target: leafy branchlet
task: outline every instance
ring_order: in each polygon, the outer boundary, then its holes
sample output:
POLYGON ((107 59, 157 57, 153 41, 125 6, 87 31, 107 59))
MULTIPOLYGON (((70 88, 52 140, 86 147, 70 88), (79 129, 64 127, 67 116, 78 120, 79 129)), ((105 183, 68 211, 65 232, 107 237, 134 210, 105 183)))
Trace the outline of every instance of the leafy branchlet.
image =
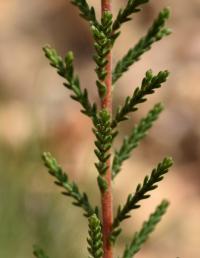
POLYGON ((155 20, 145 36, 139 40, 139 41, 133 48, 129 49, 129 50, 125 56, 119 61, 118 62, 114 69, 113 74, 113 85, 122 75, 122 74, 128 70, 130 66, 140 59, 141 55, 150 49, 153 43, 160 40, 165 36, 169 35, 172 32, 166 27, 165 26, 166 21, 169 17, 169 13, 170 15, 169 9, 165 8, 159 14, 156 20, 155 20))
POLYGON ((58 165, 57 161, 54 159, 50 153, 44 153, 42 157, 45 165, 48 168, 49 174, 56 178, 55 184, 63 188, 64 190, 62 193, 67 196, 71 197, 75 200, 72 204, 76 206, 81 207, 84 211, 84 216, 89 217, 93 214, 98 212, 97 208, 94 209, 91 205, 88 199, 88 197, 86 193, 80 193, 79 189, 76 183, 72 182, 69 182, 69 180, 67 174, 63 172, 62 168, 58 165))
POLYGON ((74 58, 73 54, 71 51, 67 53, 64 60, 57 54, 56 50, 48 46, 43 48, 44 51, 46 56, 50 61, 50 65, 51 65, 56 68, 59 75, 66 79, 67 82, 64 83, 64 86, 74 93, 71 96, 71 98, 80 103, 83 109, 82 110, 83 113, 90 117, 94 117, 96 115, 97 109, 96 104, 91 104, 88 97, 88 93, 86 89, 82 90, 80 86, 79 78, 76 76, 74 74, 73 62, 74 58))
POLYGON ((71 0, 71 3, 79 8, 80 12, 80 16, 84 18, 86 20, 95 24, 98 24, 96 17, 96 16, 95 12, 94 7, 89 7, 89 6, 86 0, 71 0))
MULTIPOLYGON (((63 194, 72 198, 74 205, 80 207, 84 210, 84 214, 89 220, 89 225, 88 250, 90 254, 90 258, 102 258, 103 254, 103 246, 111 247, 108 238, 114 243, 121 231, 120 225, 122 221, 130 217, 131 211, 140 207, 140 201, 149 197, 149 192, 157 188, 157 183, 161 181, 173 163, 171 158, 166 158, 152 171, 151 175, 145 177, 142 184, 138 184, 134 193, 129 195, 124 205, 119 207, 116 215, 112 224, 112 212, 110 208, 112 205, 112 198, 107 198, 105 191, 110 190, 110 181, 105 180, 110 174, 110 163, 111 149, 113 141, 117 134, 115 130, 117 126, 120 122, 128 119, 128 114, 137 110, 139 104, 146 101, 146 96, 153 93, 158 88, 166 81, 169 74, 168 71, 162 71, 154 76, 151 70, 147 71, 145 77, 142 81, 141 87, 137 87, 134 91, 132 97, 127 97, 123 106, 118 108, 113 120, 112 115, 110 111, 111 105, 105 96, 110 96, 110 88, 106 86, 105 81, 111 83, 110 79, 110 64, 111 50, 120 32, 121 25, 131 19, 131 15, 139 11, 141 6, 150 0, 128 0, 124 8, 120 9, 114 22, 110 11, 103 11, 102 15, 101 22, 97 20, 94 8, 88 5, 87 0, 71 0, 71 3, 78 8, 82 17, 90 23, 94 41, 95 52, 94 59, 96 66, 97 81, 96 82, 101 103, 105 102, 102 109, 98 112, 96 103, 93 104, 89 101, 87 89, 82 89, 80 85, 79 78, 75 75, 73 63, 74 57, 72 52, 68 52, 63 60, 57 53, 56 50, 48 46, 43 49, 52 66, 55 67, 59 75, 65 79, 64 86, 72 92, 71 98, 80 103, 84 114, 91 118, 94 127, 93 131, 95 136, 95 153, 98 159, 98 163, 95 163, 98 173, 97 181, 101 192, 102 198, 106 196, 103 203, 102 208, 104 215, 102 225, 98 217, 98 208, 91 205, 85 192, 81 193, 76 183, 70 182, 67 175, 58 164, 56 160, 48 153, 43 153, 43 161, 49 172, 55 179, 55 183, 64 189, 63 194), (109 234, 111 224, 112 226, 111 234, 109 234), (109 224, 108 229, 105 223, 109 224)), ((112 73, 112 83, 114 84, 129 68, 133 64, 140 59, 143 53, 149 50, 153 43, 170 34, 170 30, 164 26, 169 16, 169 10, 165 8, 160 13, 144 37, 132 48, 127 53, 116 65, 112 73)), ((118 174, 124 161, 128 159, 133 149, 137 147, 140 142, 145 136, 163 109, 161 104, 156 104, 149 112, 132 130, 130 136, 125 138, 120 149, 115 154, 112 165, 112 179, 118 174)), ((163 201, 156 209, 155 211, 143 225, 140 231, 135 234, 130 244, 126 247, 122 258, 131 258, 136 254, 152 232, 166 210, 168 205, 168 201, 163 201)), ((49 258, 39 247, 34 247, 34 254, 36 258, 49 258)), ((110 1, 102 1, 102 10, 109 9, 103 5, 109 5, 110 1)), ((107 256, 105 247, 105 256, 107 256)))
POLYGON ((95 127, 93 131, 96 137, 95 145, 96 145, 95 153, 99 161, 98 163, 94 163, 99 173, 98 179, 98 183, 101 190, 104 191, 107 189, 106 181, 104 178, 105 175, 108 167, 107 162, 110 157, 110 149, 112 145, 113 139, 117 133, 113 133, 111 126, 111 120, 109 112, 105 109, 99 112, 99 113, 94 120, 93 118, 93 123, 95 127))
POLYGON ((97 65, 95 70, 97 74, 98 79, 96 82, 96 84, 98 88, 99 95, 102 99, 105 96, 106 92, 106 86, 104 81, 106 77, 107 74, 106 70, 106 66, 108 62, 107 57, 108 53, 109 53, 112 46, 111 34, 112 28, 112 15, 109 11, 105 12, 104 13, 101 20, 101 25, 99 26, 92 25, 91 27, 94 39, 95 40, 94 45, 96 52, 94 56, 94 60, 96 64, 97 65))
POLYGON ((33 246, 33 250, 34 248, 33 253, 36 258, 49 258, 41 248, 37 246, 33 246))
POLYGON ((130 135, 131 136, 126 137, 124 140, 122 145, 118 151, 115 151, 115 155, 113 160, 112 169, 112 178, 114 179, 116 175, 120 172, 121 168, 123 162, 129 158, 132 151, 132 150, 136 148, 140 142, 147 134, 149 130, 152 126, 154 121, 157 120, 159 115, 163 109, 163 107, 161 103, 159 103, 154 106, 152 110, 149 111, 146 117, 142 118, 138 124, 134 126, 130 135))
POLYGON ((149 193, 148 195, 147 193, 157 188, 157 183, 163 179, 165 174, 166 174, 171 166, 172 166, 173 162, 171 158, 164 158, 164 160, 160 163, 158 165, 152 172, 150 176, 146 176, 144 179, 143 183, 138 185, 136 189, 134 194, 130 194, 127 199, 126 203, 122 206, 124 207, 119 206, 116 217, 115 217, 112 228, 113 228, 113 232, 111 236, 111 240, 114 242, 116 238, 119 234, 121 231, 119 227, 120 223, 124 220, 130 217, 130 212, 131 210, 139 208, 140 206, 139 202, 144 199, 146 199, 150 197, 149 193))
POLYGON ((128 0, 126 5, 125 8, 119 10, 119 11, 115 20, 113 24, 113 32, 119 29, 123 23, 127 22, 131 20, 130 15, 134 13, 139 12, 140 10, 139 6, 148 2, 150 0, 128 0))
POLYGON ((156 209, 150 216, 148 220, 149 221, 144 222, 142 227, 140 231, 135 233, 135 234, 130 244, 126 247, 124 252, 122 258, 131 258, 140 250, 142 245, 145 243, 149 236, 154 230, 157 225, 160 221, 162 217, 166 212, 167 209, 169 205, 168 201, 165 200, 161 202, 161 203, 156 209))
POLYGON ((137 105, 146 101, 146 100, 145 96, 154 93, 155 89, 160 88, 162 84, 166 81, 169 74, 169 72, 167 71, 162 71, 158 73, 158 74, 154 76, 151 70, 150 70, 146 72, 146 75, 142 82, 141 88, 137 87, 131 97, 127 97, 123 106, 118 108, 116 114, 115 118, 112 123, 112 128, 116 127, 119 122, 123 121, 128 119, 127 115, 128 113, 137 111, 137 105))
POLYGON ((103 247, 102 234, 101 223, 96 214, 94 214, 90 217, 89 218, 89 237, 87 240, 89 247, 88 245, 88 250, 91 256, 88 258, 101 258, 103 254, 103 247))

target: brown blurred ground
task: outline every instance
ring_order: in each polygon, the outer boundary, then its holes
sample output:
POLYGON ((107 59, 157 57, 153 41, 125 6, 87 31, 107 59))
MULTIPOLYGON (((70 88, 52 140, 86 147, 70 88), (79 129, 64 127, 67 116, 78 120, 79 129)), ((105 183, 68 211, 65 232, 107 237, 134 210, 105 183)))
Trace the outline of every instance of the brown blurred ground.
MULTIPOLYGON (((52 252, 60 257, 78 257, 87 255, 85 237, 87 230, 87 224, 80 216, 80 212, 73 211, 68 201, 65 207, 65 199, 58 196, 58 189, 52 186, 52 180, 44 173, 40 159, 40 153, 45 150, 52 151, 72 177, 80 182, 83 189, 90 189, 94 200, 98 199, 98 194, 94 194, 96 173, 94 169, 93 140, 89 121, 79 113, 79 106, 70 99, 67 91, 61 86, 62 81, 44 57, 41 48, 47 43, 58 49, 62 55, 68 50, 73 50, 76 57, 76 69, 79 74, 83 85, 90 90, 91 98, 96 99, 94 65, 92 60, 93 46, 87 23, 79 18, 77 10, 70 5, 68 1, 39 1, 12 0, 0 2, 0 145, 1 157, 0 161, 1 190, 0 225, 3 229, 0 234, 0 257, 8 258, 12 257, 19 258, 31 257, 31 243, 39 242, 52 252), (66 241, 71 241, 67 250, 66 241), (76 229, 79 222, 80 229, 76 229), (65 252, 71 255, 65 256, 65 252)), ((131 160, 124 165, 124 170, 116 180, 114 187, 116 203, 124 201, 128 191, 132 191, 140 179, 166 154, 174 157, 175 165, 165 181, 153 195, 152 200, 145 203, 130 222, 124 223, 125 238, 120 241, 124 243, 163 197, 170 200, 171 206, 168 214, 138 257, 153 258, 185 257, 200 258, 200 252, 200 169, 200 28, 200 0, 183 1, 179 0, 153 0, 140 15, 135 15, 133 21, 126 25, 114 51, 114 63, 126 52, 126 48, 131 47, 145 32, 161 8, 169 5, 173 13, 168 25, 174 30, 171 36, 154 45, 151 51, 145 54, 140 62, 133 66, 130 70, 118 83, 115 95, 115 105, 122 102, 125 96, 132 93, 133 89, 139 84, 146 70, 152 68, 155 72, 168 68, 171 72, 171 77, 164 87, 153 96, 149 97, 149 102, 141 106, 141 110, 132 119, 132 123, 123 123, 122 134, 128 134, 133 124, 156 102, 162 100, 166 106, 166 110, 149 135, 135 152, 131 160)), ((124 1, 112 1, 115 13, 124 1)))

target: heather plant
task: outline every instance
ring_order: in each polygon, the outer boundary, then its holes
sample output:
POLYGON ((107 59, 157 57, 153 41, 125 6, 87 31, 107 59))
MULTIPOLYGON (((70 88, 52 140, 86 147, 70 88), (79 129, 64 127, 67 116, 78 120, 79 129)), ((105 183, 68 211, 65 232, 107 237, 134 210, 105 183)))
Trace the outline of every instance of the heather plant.
MULTIPOLYGON (((55 178, 55 183, 62 188, 62 193, 72 199, 74 205, 82 209, 88 222, 88 235, 87 239, 89 256, 91 258, 112 258, 115 245, 118 238, 122 232, 121 223, 131 217, 133 210, 140 208, 141 201, 150 197, 150 192, 158 187, 159 183, 164 177, 173 163, 171 157, 166 157, 160 162, 152 170, 128 197, 124 203, 119 205, 116 214, 113 215, 112 183, 121 171, 123 164, 130 156, 133 150, 138 146, 140 142, 148 133, 150 129, 158 118, 163 109, 163 105, 160 103, 156 104, 138 124, 134 125, 129 136, 125 137, 120 148, 112 153, 112 149, 113 143, 118 134, 118 125, 122 122, 129 119, 130 114, 136 112, 140 104, 147 100, 147 95, 152 94, 165 83, 169 75, 169 71, 161 71, 157 74, 153 74, 152 70, 148 70, 142 80, 141 85, 135 88, 132 95, 127 97, 124 102, 119 106, 113 115, 112 108, 113 93, 117 81, 129 68, 132 65, 139 60, 146 51, 150 50, 153 44, 170 34, 170 30, 165 26, 166 21, 169 17, 169 9, 165 8, 158 15, 144 36, 117 62, 115 66, 112 66, 112 50, 118 37, 120 35, 123 24, 131 20, 131 16, 141 10, 141 7, 149 2, 149 0, 130 0, 126 1, 125 6, 120 9, 114 19, 112 13, 111 0, 101 0, 101 20, 97 18, 95 9, 88 4, 86 0, 72 0, 71 3, 79 9, 80 16, 87 21, 94 39, 94 60, 96 64, 96 83, 100 104, 91 102, 87 89, 82 87, 79 78, 75 73, 73 64, 74 58, 73 52, 69 51, 63 59, 56 50, 49 46, 44 47, 44 52, 50 63, 64 80, 64 86, 71 92, 71 98, 81 105, 81 112, 92 120, 93 127, 93 131, 95 138, 95 154, 97 158, 95 165, 97 172, 97 185, 99 189, 101 197, 101 203, 100 207, 92 205, 87 194, 81 191, 76 183, 71 181, 66 173, 57 162, 55 158, 48 152, 44 153, 42 157, 50 175, 55 178)), ((169 204, 167 200, 163 200, 155 209, 143 224, 141 228, 138 232, 134 233, 132 239, 127 243, 121 258, 130 258, 135 256, 152 233, 166 211, 169 204)), ((48 258, 44 251, 38 247, 34 247, 34 254, 36 258, 48 258)))

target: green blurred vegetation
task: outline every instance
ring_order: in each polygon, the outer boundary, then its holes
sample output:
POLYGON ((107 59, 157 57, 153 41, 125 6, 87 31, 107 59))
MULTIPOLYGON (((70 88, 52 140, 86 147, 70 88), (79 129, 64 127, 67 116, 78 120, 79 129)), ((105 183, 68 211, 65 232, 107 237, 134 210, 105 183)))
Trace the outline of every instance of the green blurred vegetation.
POLYGON ((0 193, 0 229, 0 257, 8 258, 12 257, 19 258, 31 257, 32 249, 32 244, 36 243, 41 245, 47 250, 51 257, 66 257, 80 257, 85 251, 84 246, 77 245, 78 242, 84 241, 87 230, 87 222, 82 217, 81 213, 72 208, 68 199, 60 194, 57 188, 53 184, 48 175, 44 171, 42 162, 40 158, 41 152, 37 145, 37 141, 33 141, 18 149, 14 149, 4 143, 0 143, 0 193))

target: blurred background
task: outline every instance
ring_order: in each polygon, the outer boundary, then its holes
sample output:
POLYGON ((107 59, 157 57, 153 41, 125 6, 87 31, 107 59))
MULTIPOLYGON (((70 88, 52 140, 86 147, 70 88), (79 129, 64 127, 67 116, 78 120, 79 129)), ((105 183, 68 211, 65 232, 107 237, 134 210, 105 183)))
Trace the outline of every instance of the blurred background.
MULTIPOLYGON (((0 7, 0 152, 0 257, 9 258, 23 258, 32 257, 32 244, 39 244, 46 250, 50 257, 62 258, 67 257, 87 257, 86 243, 87 229, 87 222, 79 209, 72 207, 70 200, 62 196, 43 166, 40 158, 42 151, 51 151, 71 178, 79 183, 81 190, 88 192, 93 203, 99 203, 99 195, 96 185, 96 172, 93 164, 95 160, 93 138, 90 121, 79 112, 80 106, 69 98, 69 93, 62 85, 62 80, 48 64, 41 49, 47 43, 58 49, 62 56, 69 50, 74 50, 76 70, 80 75, 82 86, 89 89, 91 99, 97 100, 95 81, 94 64, 92 60, 93 46, 88 24, 78 16, 78 11, 66 0, 49 1, 1 0, 0 7)), ((150 200, 142 202, 142 208, 134 212, 133 218, 123 224, 124 234, 120 239, 117 254, 121 253, 124 245, 163 198, 169 199, 171 204, 167 214, 152 236, 137 256, 139 258, 200 257, 200 169, 200 83, 200 0, 181 1, 165 0, 160 1, 152 0, 130 23, 123 26, 123 31, 114 50, 114 64, 143 35, 163 6, 171 6, 172 15, 168 25, 173 29, 173 34, 154 45, 151 51, 143 55, 141 61, 136 64, 118 81, 114 95, 114 105, 122 103, 127 94, 131 94, 136 86, 140 84, 146 70, 150 68, 156 73, 160 70, 167 69, 171 71, 170 80, 153 96, 149 96, 149 101, 140 106, 140 110, 132 116, 130 121, 122 123, 120 137, 115 147, 120 146, 124 135, 128 135, 133 125, 157 102, 162 100, 166 107, 165 111, 137 150, 135 150, 130 160, 124 163, 123 171, 116 179, 113 187, 115 205, 125 200, 128 193, 133 192, 138 182, 166 155, 174 156, 175 165, 158 190, 153 193, 150 200)), ((113 2, 114 15, 127 1, 117 0, 113 2)), ((88 1, 97 8, 100 9, 100 1, 88 1)))

